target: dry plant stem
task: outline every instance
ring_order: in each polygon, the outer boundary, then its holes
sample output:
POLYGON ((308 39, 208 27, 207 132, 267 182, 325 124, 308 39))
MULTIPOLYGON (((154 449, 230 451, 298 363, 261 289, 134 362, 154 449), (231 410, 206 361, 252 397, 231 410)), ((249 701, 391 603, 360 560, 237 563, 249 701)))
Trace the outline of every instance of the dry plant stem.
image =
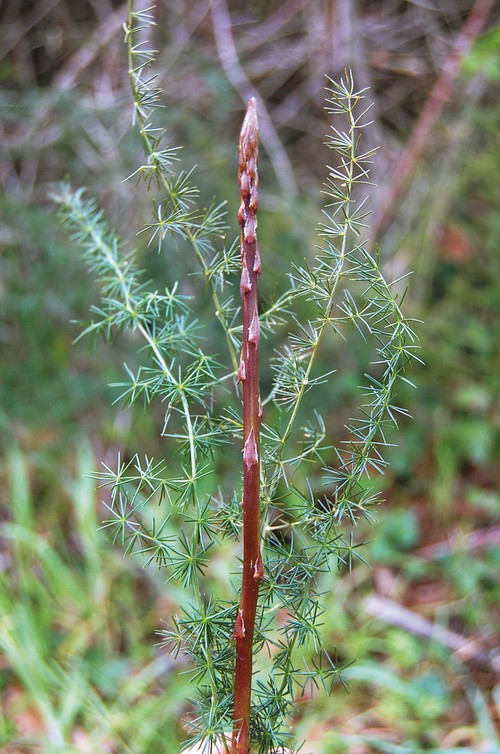
POLYGON ((100 23, 89 40, 72 55, 55 77, 52 85, 54 89, 65 92, 70 91, 78 82, 80 76, 95 60, 97 56, 103 48, 108 46, 118 32, 123 32, 123 26, 126 19, 125 11, 122 5, 117 11, 110 12, 100 23))
POLYGON ((372 221, 372 237, 374 241, 379 240, 391 222, 391 214, 400 199, 417 163, 423 153, 435 125, 452 94, 453 84, 459 73, 462 62, 469 52, 475 40, 482 30, 495 4, 495 0, 476 0, 431 92, 409 138, 407 146, 398 159, 392 173, 396 176, 383 204, 372 221))
POLYGON ((233 37, 230 16, 226 0, 211 0, 211 5, 215 42, 221 65, 228 79, 237 92, 241 92, 242 96, 255 98, 259 105, 262 139, 263 145, 267 148, 267 152, 276 176, 284 195, 292 197, 297 194, 297 186, 293 170, 286 151, 281 142, 265 104, 245 72, 240 62, 233 37))
POLYGON ((258 126, 255 99, 249 101, 240 136, 238 173, 241 197, 238 219, 241 229, 241 253, 242 271, 240 287, 242 303, 243 337, 238 379, 242 383, 244 437, 243 460, 243 569, 241 599, 234 631, 234 638, 236 642, 236 662, 234 688, 234 716, 233 751, 237 754, 247 754, 250 744, 250 731, 249 726, 251 693, 253 644, 259 584, 264 579, 260 546, 260 429, 262 414, 260 398, 258 366, 259 336, 257 285, 261 270, 260 258, 256 238, 257 192, 258 126))
POLYGON ((364 608, 369 614, 390 625, 399 627, 413 634, 439 643, 453 651, 458 659, 463 663, 471 662, 478 666, 494 672, 500 671, 500 659, 493 654, 488 653, 477 641, 463 636, 427 619, 392 600, 380 596, 372 593, 364 602, 364 608))

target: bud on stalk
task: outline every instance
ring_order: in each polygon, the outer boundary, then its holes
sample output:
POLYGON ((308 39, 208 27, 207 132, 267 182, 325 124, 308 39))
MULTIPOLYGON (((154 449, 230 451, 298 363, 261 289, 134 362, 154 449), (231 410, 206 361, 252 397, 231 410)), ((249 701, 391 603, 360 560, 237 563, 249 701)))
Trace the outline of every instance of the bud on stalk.
POLYGON ((247 754, 250 748, 250 714, 253 644, 259 585, 264 576, 260 545, 260 430, 262 415, 259 386, 258 357, 260 333, 258 310, 257 284, 261 271, 261 261, 257 246, 258 176, 257 172, 258 150, 258 125, 255 99, 249 101, 240 135, 238 172, 241 200, 238 216, 241 232, 241 253, 242 271, 240 287, 242 306, 243 334, 240 367, 238 371, 238 381, 242 384, 244 441, 243 452, 243 569, 241 599, 233 636, 236 643, 236 661, 234 687, 234 722, 232 748, 233 754, 247 754))

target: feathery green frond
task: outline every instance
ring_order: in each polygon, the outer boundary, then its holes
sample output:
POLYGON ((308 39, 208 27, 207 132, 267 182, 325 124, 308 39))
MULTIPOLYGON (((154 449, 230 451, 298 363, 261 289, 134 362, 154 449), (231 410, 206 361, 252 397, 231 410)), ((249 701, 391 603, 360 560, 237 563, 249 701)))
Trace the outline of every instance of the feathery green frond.
MULTIPOLYGON (((178 148, 168 143, 166 130, 155 125, 158 108, 163 106, 157 78, 152 72, 155 55, 142 36, 154 23, 152 8, 137 12, 131 0, 125 30, 135 120, 145 153, 145 163, 132 174, 138 189, 151 191, 153 215, 139 232, 167 260, 181 248, 190 284, 169 279, 156 291, 139 267, 137 252, 129 248, 108 226, 94 202, 63 184, 55 196, 62 218, 100 285, 101 297, 81 335, 109 338, 127 331, 138 345, 137 362, 124 367, 124 377, 115 386, 124 405, 157 403, 164 413, 162 434, 167 461, 139 455, 96 473, 107 511, 102 525, 112 540, 141 559, 144 568, 156 565, 184 596, 181 609, 158 635, 175 656, 184 655, 197 693, 188 722, 193 742, 227 750, 233 721, 236 642, 246 630, 238 610, 241 576, 236 545, 244 527, 239 480, 234 489, 232 465, 245 461, 240 389, 236 381, 245 381, 236 351, 250 341, 231 291, 241 265, 239 244, 227 241, 226 203, 201 204, 193 170, 181 169, 178 148), (198 300, 206 291, 213 305, 214 320, 226 343, 218 354, 207 353, 206 307, 198 308, 198 300), (217 557, 224 548, 235 556, 235 572, 220 574, 217 557)), ((329 694, 342 675, 336 660, 324 652, 321 632, 325 578, 334 570, 351 569, 354 560, 363 561, 352 529, 361 517, 371 521, 378 499, 369 480, 384 473, 390 432, 407 413, 396 397, 409 363, 417 358, 414 325, 401 310, 400 281, 386 281, 377 249, 372 254, 363 239, 369 215, 366 195, 374 152, 363 150, 363 130, 368 124, 364 90, 357 90, 350 72, 339 82, 329 81, 327 110, 334 119, 327 143, 333 155, 324 187, 325 204, 318 230, 318 248, 314 259, 292 265, 288 289, 259 309, 263 340, 279 344, 267 356, 273 375, 259 451, 262 558, 252 563, 253 579, 259 581, 249 737, 255 750, 264 754, 294 746, 289 724, 301 695, 320 689, 329 694), (310 411, 309 396, 321 394, 317 387, 338 379, 340 364, 320 362, 328 344, 353 338, 372 345, 373 361, 366 364, 359 409, 343 428, 330 426, 328 405, 310 411)))

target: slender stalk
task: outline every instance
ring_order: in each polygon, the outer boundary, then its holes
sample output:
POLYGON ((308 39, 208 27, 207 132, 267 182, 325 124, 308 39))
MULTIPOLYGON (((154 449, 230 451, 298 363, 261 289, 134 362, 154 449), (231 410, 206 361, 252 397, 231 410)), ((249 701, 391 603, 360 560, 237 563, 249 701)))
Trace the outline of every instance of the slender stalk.
MULTIPOLYGON (((140 100, 137 82, 138 68, 137 63, 134 59, 134 51, 133 38, 136 20, 134 8, 134 0, 128 0, 128 19, 125 26, 127 47, 130 85, 135 109, 134 118, 138 123, 144 151, 148 157, 153 156, 158 148, 146 127, 147 123, 147 118, 137 104, 140 100)), ((215 307, 215 313, 224 330, 230 355, 235 371, 237 370, 237 352, 230 335, 230 328, 221 302, 219 298, 215 284, 208 274, 209 269, 190 226, 186 224, 185 230, 186 236, 192 247, 205 276, 215 307)), ((170 188, 162 171, 157 171, 158 179, 167 191, 167 196, 170 196, 170 188)))
MULTIPOLYGON (((182 394, 181 402, 188 432, 189 440, 192 479, 195 480, 197 475, 197 468, 194 435, 191 416, 188 402, 185 395, 182 394)), ((175 380, 157 344, 149 331, 143 324, 139 323, 137 328, 148 344, 152 351, 159 366, 166 375, 174 382, 175 380)), ((90 234, 96 246, 100 247, 102 252, 106 257, 109 263, 116 271, 117 279, 121 280, 121 271, 112 255, 101 242, 99 236, 94 229, 90 229, 90 234)), ((135 318, 136 313, 136 309, 124 280, 122 283, 122 293, 127 311, 135 318)), ((179 389, 182 391, 182 385, 178 384, 179 389)))
POLYGON ((257 192, 258 126, 255 100, 251 98, 240 133, 238 174, 242 204, 237 215, 241 230, 241 251, 242 271, 240 287, 242 302, 243 335, 238 380, 242 383, 243 399, 244 446, 243 451, 243 572, 241 598, 233 635, 236 642, 236 662, 234 688, 234 710, 233 751, 237 754, 247 754, 250 746, 250 711, 254 633, 259 585, 263 578, 263 569, 260 548, 260 432, 262 413, 260 398, 258 364, 259 338, 260 334, 258 312, 257 283, 261 270, 260 258, 256 238, 257 192))
MULTIPOLYGON (((332 270, 331 280, 333 284, 328 302, 325 308, 326 314, 317 329, 317 333, 306 366, 304 376, 291 409, 289 420, 281 438, 281 448, 279 456, 279 462, 283 460, 285 445, 291 435, 300 406, 307 387, 317 354, 319 345, 327 328, 334 306, 338 285, 342 276, 342 269, 337 267, 332 270)), ((354 167, 356 163, 356 151, 358 146, 355 135, 357 123, 352 111, 348 109, 347 113, 349 121, 350 158, 347 164, 347 174, 345 184, 346 208, 342 225, 342 241, 339 258, 342 265, 346 261, 350 218, 348 208, 351 201, 354 181, 354 167)))

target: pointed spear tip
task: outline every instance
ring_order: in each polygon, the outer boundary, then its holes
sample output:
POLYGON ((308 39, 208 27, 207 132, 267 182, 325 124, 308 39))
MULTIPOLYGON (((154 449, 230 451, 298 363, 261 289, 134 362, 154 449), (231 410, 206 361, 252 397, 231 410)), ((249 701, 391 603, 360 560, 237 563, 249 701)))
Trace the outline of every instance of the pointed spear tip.
POLYGON ((242 149, 247 155, 256 150, 258 142, 259 130, 258 126, 257 107, 255 98, 253 96, 249 101, 247 107, 241 130, 240 139, 240 145, 242 149))

